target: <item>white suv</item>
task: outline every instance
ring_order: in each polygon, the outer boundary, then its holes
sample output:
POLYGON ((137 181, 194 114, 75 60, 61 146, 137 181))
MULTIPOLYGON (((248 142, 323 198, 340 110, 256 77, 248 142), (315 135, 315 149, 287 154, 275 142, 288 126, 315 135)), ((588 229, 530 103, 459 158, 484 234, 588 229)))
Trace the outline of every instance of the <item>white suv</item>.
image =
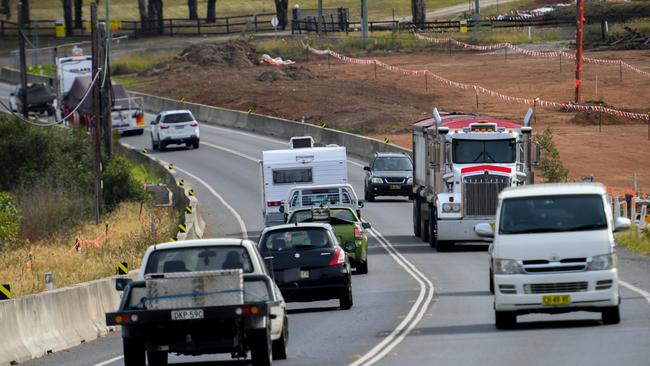
POLYGON ((490 261, 490 288, 494 293, 495 327, 502 329, 516 326, 517 315, 533 313, 547 313, 551 314, 578 311, 600 312, 604 324, 615 324, 620 322, 617 262, 613 232, 629 228, 631 222, 625 218, 612 218, 611 206, 604 186, 596 183, 575 183, 571 184, 545 184, 508 188, 500 193, 496 219, 496 230, 488 223, 477 224, 475 230, 479 236, 495 238, 489 249, 490 261))
POLYGON ((162 112, 151 123, 151 143, 154 150, 164 151, 167 145, 174 144, 184 144, 189 147, 199 148, 200 135, 199 134, 199 126, 197 121, 189 110, 175 110, 162 112))

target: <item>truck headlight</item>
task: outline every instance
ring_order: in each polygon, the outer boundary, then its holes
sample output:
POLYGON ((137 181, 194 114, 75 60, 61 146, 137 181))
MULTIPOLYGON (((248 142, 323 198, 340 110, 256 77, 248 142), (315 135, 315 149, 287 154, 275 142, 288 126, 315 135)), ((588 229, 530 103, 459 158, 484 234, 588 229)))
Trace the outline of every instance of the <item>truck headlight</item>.
POLYGON ((413 182, 413 178, 411 177, 407 179, 406 184, 412 184, 413 182))
POLYGON ((383 179, 379 177, 373 177, 371 180, 372 183, 376 183, 379 184, 383 183, 383 179))
POLYGON ((523 268, 521 264, 515 260, 509 259, 499 259, 495 258, 493 261, 493 270, 494 274, 505 274, 509 275, 514 274, 523 274, 523 268))
POLYGON ((452 212, 460 212, 460 204, 458 203, 443 203, 442 210, 447 213, 452 212))
POLYGON ((587 269, 596 271, 599 270, 607 270, 612 269, 617 267, 617 258, 616 253, 611 253, 609 254, 599 255, 592 257, 591 262, 588 264, 587 269))

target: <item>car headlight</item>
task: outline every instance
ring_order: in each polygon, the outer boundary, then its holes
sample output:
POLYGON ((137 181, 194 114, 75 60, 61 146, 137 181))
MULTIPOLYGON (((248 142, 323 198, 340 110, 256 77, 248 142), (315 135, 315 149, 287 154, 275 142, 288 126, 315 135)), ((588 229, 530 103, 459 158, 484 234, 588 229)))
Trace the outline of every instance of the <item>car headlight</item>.
POLYGON ((406 184, 412 184, 413 182, 413 178, 411 177, 407 179, 406 184))
POLYGON ((617 258, 616 253, 611 253, 609 254, 599 255, 592 257, 591 262, 588 264, 587 269, 596 271, 599 270, 607 270, 611 269, 616 268, 617 264, 617 258))
POLYGON ((379 183, 377 184, 383 183, 383 179, 379 177, 373 177, 371 180, 372 183, 379 183))
POLYGON ((444 212, 448 213, 449 212, 460 212, 460 207, 462 206, 458 203, 444 203, 442 207, 443 211, 444 212))
POLYGON ((509 274, 507 275, 515 274, 523 274, 523 268, 521 264, 515 260, 509 259, 502 259, 495 258, 493 261, 493 274, 509 274))

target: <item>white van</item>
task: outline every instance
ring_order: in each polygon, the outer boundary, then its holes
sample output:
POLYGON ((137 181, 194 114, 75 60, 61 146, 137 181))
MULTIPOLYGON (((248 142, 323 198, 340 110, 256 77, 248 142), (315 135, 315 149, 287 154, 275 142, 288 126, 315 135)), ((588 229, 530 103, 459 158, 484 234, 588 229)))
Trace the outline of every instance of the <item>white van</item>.
POLYGON ((288 196, 289 191, 296 186, 315 185, 342 184, 348 183, 347 166, 347 157, 345 147, 335 146, 325 147, 273 150, 263 151, 261 164, 262 186, 262 209, 265 225, 269 226, 277 224, 283 224, 285 216, 280 210, 288 196))
POLYGON ((562 313, 576 311, 600 312, 604 324, 615 324, 620 322, 617 262, 613 232, 629 228, 631 222, 625 218, 613 218, 611 207, 604 185, 596 183, 571 183, 567 184, 545 184, 506 188, 499 196, 495 230, 489 223, 476 224, 475 231, 479 236, 495 238, 489 249, 490 263, 490 289, 494 292, 495 326, 501 330, 516 325, 518 315, 533 313, 562 313))

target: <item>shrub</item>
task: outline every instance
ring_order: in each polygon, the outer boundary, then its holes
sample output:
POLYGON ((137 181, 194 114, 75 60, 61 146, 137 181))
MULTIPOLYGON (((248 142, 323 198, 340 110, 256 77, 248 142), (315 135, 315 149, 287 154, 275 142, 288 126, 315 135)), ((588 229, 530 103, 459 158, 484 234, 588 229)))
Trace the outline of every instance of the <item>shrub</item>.
POLYGON ((539 133, 536 137, 542 150, 542 156, 539 164, 539 168, 541 171, 543 176, 547 182, 563 182, 567 180, 569 171, 562 163, 560 159, 560 155, 553 141, 553 130, 548 126, 541 135, 539 133))
POLYGON ((20 217, 17 205, 13 196, 13 195, 7 192, 0 192, 0 250, 12 244, 18 237, 20 226, 20 217))
POLYGON ((107 164, 103 172, 103 197, 105 206, 109 211, 114 209, 120 202, 127 201, 141 201, 147 198, 146 193, 140 184, 132 175, 132 165, 124 156, 115 154, 107 164))

